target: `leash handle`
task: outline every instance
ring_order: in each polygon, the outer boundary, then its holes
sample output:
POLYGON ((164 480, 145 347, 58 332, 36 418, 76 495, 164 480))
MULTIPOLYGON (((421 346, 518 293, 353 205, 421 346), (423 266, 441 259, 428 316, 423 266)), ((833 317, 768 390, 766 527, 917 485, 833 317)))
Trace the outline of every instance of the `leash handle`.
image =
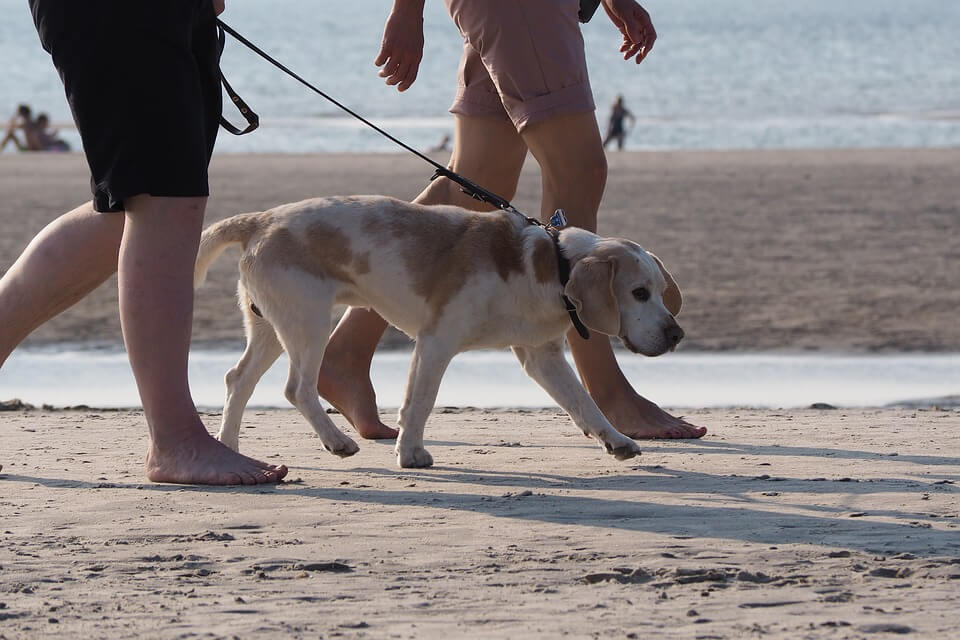
MULTIPOLYGON (((247 121, 247 127, 242 130, 238 128, 231 123, 221 114, 220 121, 221 126, 232 134, 238 136, 247 134, 255 130, 259 127, 259 117, 231 87, 218 63, 221 84, 230 99, 247 121)), ((225 34, 221 23, 218 20, 217 28, 220 54, 222 55, 225 45, 225 34)))

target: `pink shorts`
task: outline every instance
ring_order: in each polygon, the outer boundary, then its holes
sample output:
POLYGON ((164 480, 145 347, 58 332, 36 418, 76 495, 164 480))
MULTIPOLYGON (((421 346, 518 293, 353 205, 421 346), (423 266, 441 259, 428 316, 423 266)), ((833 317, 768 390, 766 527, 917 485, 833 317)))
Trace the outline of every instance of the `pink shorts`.
POLYGON ((578 22, 579 0, 445 0, 449 12, 464 38, 464 51, 460 67, 458 93, 450 109, 451 113, 468 116, 487 116, 509 118, 519 132, 530 124, 555 116, 593 111, 595 107, 587 71, 583 40, 578 22))

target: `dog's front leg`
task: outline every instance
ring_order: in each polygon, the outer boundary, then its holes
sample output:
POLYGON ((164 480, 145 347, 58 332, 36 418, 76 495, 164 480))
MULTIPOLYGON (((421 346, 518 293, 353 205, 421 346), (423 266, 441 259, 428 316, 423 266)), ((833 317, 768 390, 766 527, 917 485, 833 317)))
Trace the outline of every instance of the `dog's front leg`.
POLYGON ((412 358, 404 400, 399 413, 400 433, 395 447, 399 466, 404 468, 427 467, 433 465, 433 459, 423 446, 423 438, 425 423, 432 411, 443 375, 455 351, 432 336, 418 338, 412 358))
POLYGON ((526 373, 540 385, 571 417, 584 433, 599 440, 606 451, 620 460, 624 460, 635 457, 641 453, 639 446, 631 439, 618 432, 608 421, 579 381, 564 357, 562 339, 537 347, 513 347, 514 352, 520 361, 526 373))

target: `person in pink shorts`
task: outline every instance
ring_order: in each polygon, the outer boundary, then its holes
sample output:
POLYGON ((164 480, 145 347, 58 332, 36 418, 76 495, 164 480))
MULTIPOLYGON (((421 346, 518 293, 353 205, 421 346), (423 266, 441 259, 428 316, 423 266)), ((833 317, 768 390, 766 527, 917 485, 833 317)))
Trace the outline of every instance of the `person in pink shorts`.
MULTIPOLYGON (((513 198, 528 150, 540 165, 542 177, 541 219, 547 220, 558 207, 564 209, 571 225, 596 231, 598 211, 608 170, 588 76, 579 19, 582 2, 574 0, 444 0, 465 41, 460 67, 458 92, 450 110, 455 116, 455 134, 449 169, 508 199, 513 198)), ((368 369, 386 323, 373 311, 351 308, 331 336, 318 384, 318 391, 342 411, 364 438, 391 438, 397 432, 380 421, 368 369)), ((668 413, 636 393, 619 368, 609 340, 582 340, 573 329, 566 336, 584 385, 612 424, 623 433, 634 438, 700 438, 706 431, 668 413)), ((416 79, 423 48, 422 20, 424 0, 395 0, 376 62, 386 83, 404 92, 416 79)), ((623 36, 621 48, 625 60, 642 61, 650 52, 657 35, 647 12, 633 0, 601 0, 606 14, 623 36)), ((491 206, 470 198, 448 179, 438 177, 413 201, 422 204, 453 204, 479 211, 491 206)))

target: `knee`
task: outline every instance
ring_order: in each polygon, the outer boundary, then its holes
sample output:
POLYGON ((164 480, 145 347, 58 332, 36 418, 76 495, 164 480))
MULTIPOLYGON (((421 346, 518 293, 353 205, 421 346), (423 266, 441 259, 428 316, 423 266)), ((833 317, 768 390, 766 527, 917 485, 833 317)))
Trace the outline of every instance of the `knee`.
POLYGON ((291 376, 288 380, 285 387, 284 392, 285 398, 296 407, 298 403, 298 398, 300 391, 300 382, 299 377, 295 377, 291 376))
POLYGON ((582 170, 583 181, 585 186, 601 196, 605 187, 608 175, 608 165, 606 155, 601 147, 598 152, 585 155, 582 170))

